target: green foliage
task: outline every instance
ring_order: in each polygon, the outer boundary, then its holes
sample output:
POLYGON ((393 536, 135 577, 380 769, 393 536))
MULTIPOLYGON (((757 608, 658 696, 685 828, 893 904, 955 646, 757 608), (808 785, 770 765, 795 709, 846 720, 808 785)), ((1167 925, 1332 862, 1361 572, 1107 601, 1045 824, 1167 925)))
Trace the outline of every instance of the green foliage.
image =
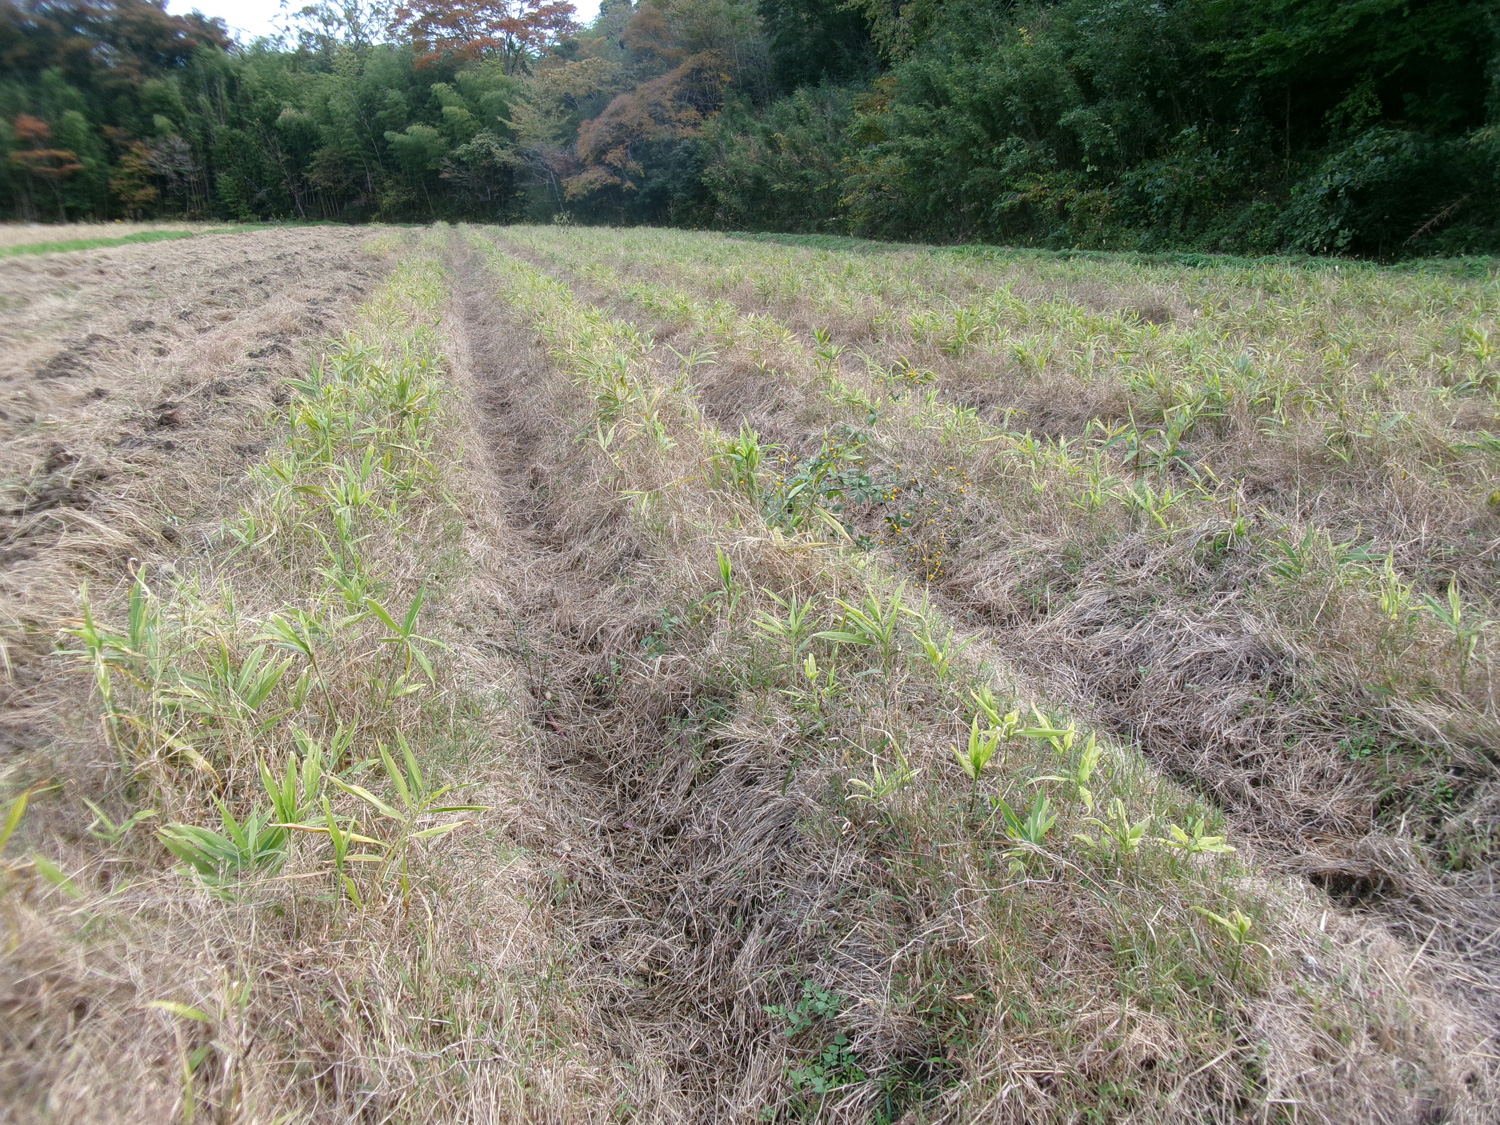
POLYGON ((1017 843, 1040 849, 1057 820, 1058 816, 1045 792, 1037 792, 1023 819, 1003 798, 995 797, 995 803, 1002 815, 1007 836, 1017 843))
MULTIPOLYGON (((787 1080, 794 1092, 793 1107, 803 1116, 813 1113, 821 1096, 848 1085, 863 1081, 867 1077, 850 1045, 846 1032, 836 1031, 813 1056, 787 1070, 787 1080)), ((843 998, 832 991, 818 987, 813 981, 805 981, 798 1001, 790 1004, 767 1005, 764 1011, 784 1023, 783 1035, 794 1039, 817 1026, 836 1019, 843 1005, 843 998)))
POLYGON ((846 1033, 837 1032, 818 1054, 800 1066, 788 1070, 787 1077, 794 1090, 803 1095, 816 1097, 864 1080, 867 1076, 859 1064, 846 1033))
POLYGON ((847 226, 844 212, 845 162, 858 150, 850 133, 859 91, 844 87, 801 88, 757 112, 744 103, 735 103, 706 127, 699 147, 705 158, 701 176, 706 199, 703 205, 721 226, 751 230, 804 231, 840 231, 847 226))
POLYGON ((1282 5, 1270 0, 1231 5, 1164 5, 1138 0, 1107 4, 1089 0, 1013 8, 954 1, 902 6, 888 51, 903 60, 854 128, 868 142, 849 170, 849 217, 854 228, 877 234, 1106 246, 1196 245, 1218 249, 1287 249, 1394 256, 1459 235, 1458 221, 1470 222, 1468 237, 1493 241, 1496 215, 1488 203, 1442 215, 1459 200, 1479 195, 1488 176, 1463 139, 1484 124, 1484 59, 1493 52, 1495 27, 1468 20, 1460 0, 1415 9, 1391 3, 1282 5))
POLYGON ((0 96, 7 162, 0 166, 0 207, 19 217, 130 217, 388 219, 559 217, 949 241, 963 239, 1051 246, 1352 254, 1381 258, 1500 249, 1500 141, 1490 77, 1498 26, 1465 0, 1200 4, 1099 0, 994 4, 979 0, 758 0, 696 0, 609 7, 588 27, 568 29, 550 15, 521 35, 436 14, 382 30, 325 5, 299 10, 292 44, 229 53, 214 29, 131 0, 81 24, 73 41, 22 5, 0 20, 12 67, 0 96), (15 137, 22 112, 47 127, 46 147, 15 137))
POLYGON ((763 514, 770 523, 795 531, 825 526, 847 538, 853 511, 884 496, 887 490, 865 469, 863 443, 858 434, 827 435, 816 455, 802 459, 782 457, 779 462, 791 471, 781 474, 763 496, 763 514))
POLYGON ((814 1025, 818 1020, 836 1017, 843 1004, 842 998, 832 991, 818 987, 813 981, 804 981, 799 999, 789 1004, 766 1005, 764 1010, 774 1018, 784 1021, 783 1034, 789 1038, 794 1038, 814 1025))
MULTIPOLYGON (((316 51, 263 49, 226 54, 223 39, 193 18, 171 17, 147 4, 130 2, 107 7, 77 26, 79 38, 66 44, 51 37, 51 21, 24 19, 25 4, 0 15, 0 32, 19 47, 0 98, 0 116, 29 113, 51 126, 51 144, 76 156, 76 168, 60 183, 55 203, 31 183, 0 177, 0 206, 23 218, 65 215, 73 219, 176 217, 194 218, 343 220, 493 217, 521 206, 520 157, 509 121, 522 84, 492 61, 437 60, 420 68, 410 43, 379 43, 349 27, 323 29, 316 51)), ((177 232, 148 232, 131 240, 183 237, 177 232)))

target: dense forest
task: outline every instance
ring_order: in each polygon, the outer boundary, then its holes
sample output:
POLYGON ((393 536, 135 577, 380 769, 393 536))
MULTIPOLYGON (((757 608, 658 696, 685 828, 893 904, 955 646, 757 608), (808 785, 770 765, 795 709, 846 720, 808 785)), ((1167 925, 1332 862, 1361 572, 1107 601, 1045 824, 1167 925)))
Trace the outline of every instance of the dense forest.
POLYGON ((609 0, 586 27, 565 0, 325 0, 287 13, 281 37, 236 44, 217 20, 169 15, 152 0, 0 0, 0 215, 37 220, 173 217, 328 220, 517 219, 657 224, 1109 249, 1327 253, 1381 258, 1500 251, 1500 7, 1470 0, 609 0))

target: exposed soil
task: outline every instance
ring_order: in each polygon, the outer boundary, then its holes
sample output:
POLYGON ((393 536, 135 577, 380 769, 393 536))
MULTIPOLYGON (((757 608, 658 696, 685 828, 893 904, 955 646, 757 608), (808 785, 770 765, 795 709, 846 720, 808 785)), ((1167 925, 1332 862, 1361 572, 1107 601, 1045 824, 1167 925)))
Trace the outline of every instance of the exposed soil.
POLYGON ((106 590, 126 578, 136 559, 175 549, 192 515, 239 473, 261 445, 254 439, 284 377, 302 371, 310 355, 376 280, 383 267, 360 250, 370 233, 348 227, 244 232, 54 256, 20 256, 0 264, 0 520, 0 634, 8 675, 0 679, 0 746, 37 746, 46 724, 33 718, 47 707, 47 693, 39 690, 57 619, 74 613, 80 582, 106 590), (182 514, 165 522, 145 514, 154 508, 182 514))

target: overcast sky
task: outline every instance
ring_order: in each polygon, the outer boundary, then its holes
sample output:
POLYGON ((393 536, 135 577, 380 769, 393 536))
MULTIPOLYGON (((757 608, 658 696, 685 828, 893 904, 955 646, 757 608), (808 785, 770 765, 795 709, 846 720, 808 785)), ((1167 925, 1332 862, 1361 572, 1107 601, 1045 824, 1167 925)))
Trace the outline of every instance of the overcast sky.
MULTIPOLYGON (((186 14, 195 9, 210 17, 223 17, 232 34, 245 42, 274 31, 273 22, 281 12, 280 0, 168 0, 167 9, 174 14, 186 14)), ((591 19, 598 7, 598 0, 574 0, 581 23, 591 19)), ((301 7, 301 0, 296 0, 296 6, 301 7)))

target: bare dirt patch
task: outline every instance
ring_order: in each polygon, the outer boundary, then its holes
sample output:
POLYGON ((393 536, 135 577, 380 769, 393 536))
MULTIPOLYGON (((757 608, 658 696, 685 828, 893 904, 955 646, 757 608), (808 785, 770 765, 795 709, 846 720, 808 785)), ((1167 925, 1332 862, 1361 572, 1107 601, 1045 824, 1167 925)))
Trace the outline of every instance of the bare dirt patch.
POLYGON ((273 401, 278 381, 296 369, 373 281, 376 267, 358 249, 368 233, 333 227, 220 235, 71 256, 61 263, 31 257, 0 262, 0 304, 10 309, 0 336, 0 545, 11 561, 0 566, 0 621, 19 622, 27 605, 54 597, 88 569, 129 554, 131 543, 170 541, 173 527, 139 525, 139 498, 173 496, 172 510, 190 511, 244 463, 247 433, 273 401), (45 557, 65 546, 64 557, 45 557))
POLYGON ((0 656, 0 775, 37 779, 73 773, 59 759, 75 741, 63 731, 85 685, 52 657, 56 628, 75 613, 80 583, 109 592, 146 559, 180 552, 198 517, 242 471, 280 380, 294 372, 373 281, 381 267, 360 251, 367 232, 323 228, 216 236, 81 255, 58 268, 31 257, 0 262, 0 301, 17 310, 0 328, 0 656), (201 334, 172 327, 203 293, 219 288, 226 317, 201 334), (293 343, 273 361, 251 360, 247 353, 273 332, 293 343), (246 279, 275 276, 276 294, 251 292, 246 279))

